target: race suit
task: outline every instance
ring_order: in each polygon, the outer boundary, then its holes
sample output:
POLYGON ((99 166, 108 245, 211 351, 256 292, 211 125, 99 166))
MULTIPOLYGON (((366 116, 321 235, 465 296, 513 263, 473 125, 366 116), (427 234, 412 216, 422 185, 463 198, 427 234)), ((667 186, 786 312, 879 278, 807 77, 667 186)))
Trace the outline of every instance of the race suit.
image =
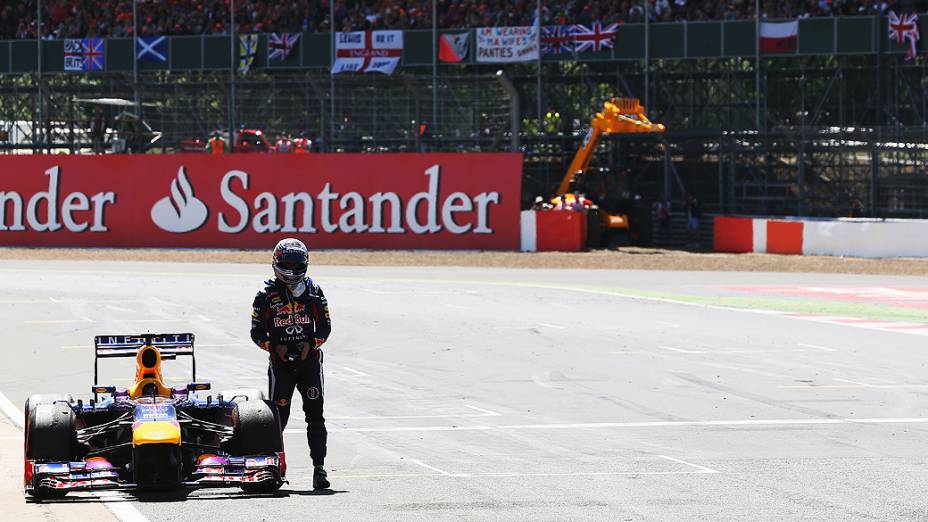
POLYGON ((277 280, 266 281, 266 286, 254 298, 251 326, 251 338, 258 346, 270 352, 269 377, 269 396, 279 410, 282 430, 286 427, 289 418, 294 387, 300 392, 307 428, 307 437, 313 465, 322 466, 326 455, 327 434, 323 412, 324 388, 323 365, 323 351, 316 348, 316 340, 326 341, 331 331, 331 323, 327 301, 320 287, 307 277, 306 289, 299 297, 295 297, 285 284, 277 280), (282 360, 274 350, 280 344, 287 348, 287 360, 282 360), (310 346, 309 355, 305 360, 301 360, 302 347, 305 342, 310 346))

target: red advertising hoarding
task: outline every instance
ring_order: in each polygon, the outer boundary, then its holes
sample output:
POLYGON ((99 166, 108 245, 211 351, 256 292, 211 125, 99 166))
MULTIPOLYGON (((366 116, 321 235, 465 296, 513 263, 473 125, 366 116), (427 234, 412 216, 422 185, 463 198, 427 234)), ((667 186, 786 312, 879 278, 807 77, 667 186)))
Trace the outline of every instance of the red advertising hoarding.
POLYGON ((0 246, 181 247, 266 248, 285 236, 303 239, 312 248, 467 249, 518 249, 522 158, 520 154, 437 154, 195 155, 9 156, 0 159, 0 246))

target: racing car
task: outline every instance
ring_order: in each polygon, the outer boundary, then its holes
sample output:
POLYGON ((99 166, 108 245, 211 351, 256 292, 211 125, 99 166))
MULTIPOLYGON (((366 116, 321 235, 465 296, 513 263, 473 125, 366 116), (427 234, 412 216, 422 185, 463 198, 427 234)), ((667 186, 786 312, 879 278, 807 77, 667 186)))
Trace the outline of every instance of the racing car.
POLYGON ((285 482, 286 463, 277 409, 257 390, 228 390, 214 396, 209 393, 210 383, 197 382, 193 333, 95 336, 94 383, 98 382, 98 363, 100 359, 135 356, 137 368, 133 385, 128 388, 94 384, 87 401, 60 394, 31 395, 25 403, 24 478, 25 493, 38 499, 61 498, 69 492, 108 489, 238 487, 249 493, 267 493, 275 491, 285 482), (161 362, 188 355, 192 362, 192 382, 182 386, 167 386, 162 379, 161 362))

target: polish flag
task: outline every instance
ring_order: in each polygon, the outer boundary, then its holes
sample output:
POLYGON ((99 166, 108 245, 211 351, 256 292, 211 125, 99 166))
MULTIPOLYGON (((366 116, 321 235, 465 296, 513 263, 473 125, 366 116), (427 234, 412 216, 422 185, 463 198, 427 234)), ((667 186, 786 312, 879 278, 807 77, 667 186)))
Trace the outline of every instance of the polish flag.
POLYGON ((788 22, 762 22, 760 25, 760 51, 764 53, 781 53, 792 52, 797 49, 798 39, 798 21, 792 21, 788 22))

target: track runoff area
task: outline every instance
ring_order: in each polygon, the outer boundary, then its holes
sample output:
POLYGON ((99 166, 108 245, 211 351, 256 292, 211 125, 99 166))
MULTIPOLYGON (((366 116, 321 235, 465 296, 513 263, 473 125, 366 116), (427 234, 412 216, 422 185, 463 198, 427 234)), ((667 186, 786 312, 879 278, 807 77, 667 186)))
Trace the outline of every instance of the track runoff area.
MULTIPOLYGON (((310 464, 298 405, 286 431, 290 482, 275 496, 248 495, 238 490, 200 490, 185 496, 128 494, 70 495, 58 503, 25 503, 21 491, 21 406, 29 393, 90 391, 93 335, 153 331, 193 331, 198 337, 198 378, 213 381, 214 389, 266 386, 266 357, 247 339, 251 299, 270 270, 264 265, 7 261, 0 263, 0 320, 6 353, 0 371, 0 455, 3 472, 0 508, 15 519, 226 520, 365 519, 632 520, 918 519, 928 515, 928 412, 924 398, 928 385, 925 345, 928 293, 922 280, 886 276, 484 269, 317 267, 311 272, 330 298, 334 328, 325 361, 331 490, 312 492, 310 464)), ((131 361, 104 361, 100 379, 125 386, 132 377, 131 361)), ((163 371, 169 381, 189 379, 186 361, 168 361, 163 371)))

